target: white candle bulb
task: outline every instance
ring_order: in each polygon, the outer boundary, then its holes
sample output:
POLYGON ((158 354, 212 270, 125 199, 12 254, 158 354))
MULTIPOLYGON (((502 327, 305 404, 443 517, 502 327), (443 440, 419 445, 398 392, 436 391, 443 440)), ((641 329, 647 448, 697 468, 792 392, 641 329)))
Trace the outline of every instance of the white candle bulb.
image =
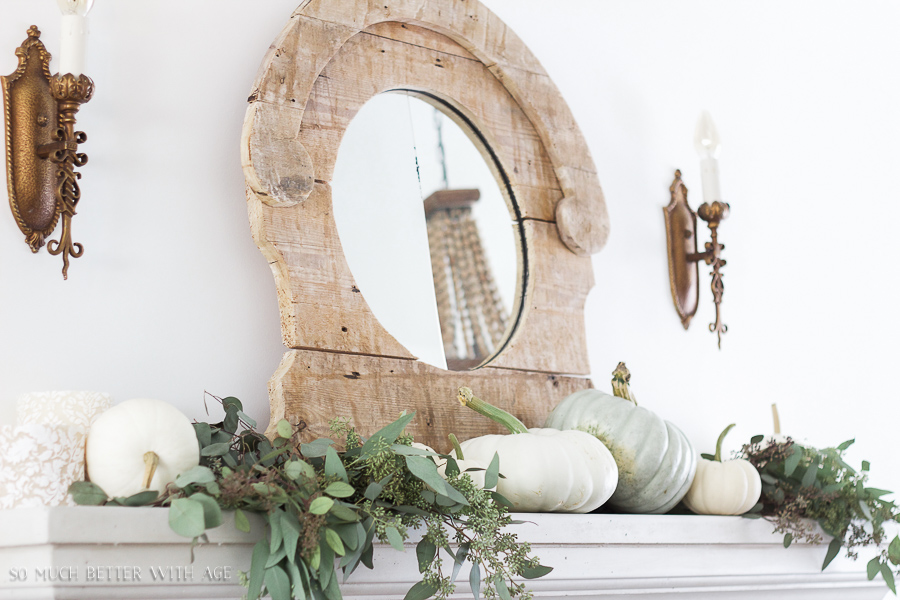
POLYGON ((722 199, 719 184, 717 157, 720 149, 720 138, 709 112, 704 110, 700 115, 695 132, 695 147, 701 159, 701 177, 704 202, 709 203, 722 199))
POLYGON ((62 14, 61 29, 62 34, 60 48, 58 74, 63 75, 70 73, 77 77, 82 74, 84 67, 86 44, 88 29, 87 15, 93 4, 93 0, 56 0, 62 14))

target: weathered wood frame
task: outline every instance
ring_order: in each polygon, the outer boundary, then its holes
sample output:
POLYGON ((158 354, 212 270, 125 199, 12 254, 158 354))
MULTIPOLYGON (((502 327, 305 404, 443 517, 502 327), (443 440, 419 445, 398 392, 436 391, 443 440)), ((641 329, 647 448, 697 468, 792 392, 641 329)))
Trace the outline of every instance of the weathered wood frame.
POLYGON ((529 426, 540 425, 552 406, 571 392, 590 386, 583 316, 584 301, 594 282, 589 255, 603 247, 609 230, 605 203, 586 143, 558 90, 525 45, 500 20, 476 0, 398 0, 307 0, 298 8, 265 57, 251 95, 243 132, 242 152, 252 233, 275 274, 285 346, 290 348, 269 384, 273 423, 283 417, 306 424, 309 436, 327 434, 327 418, 349 416, 365 434, 384 424, 406 409, 420 412, 411 430, 423 442, 444 447, 448 431, 466 437, 498 431, 491 423, 467 413, 454 402, 456 387, 469 384, 482 396, 516 413, 529 426), (434 104, 463 125, 507 189, 510 210, 520 234, 520 303, 514 310, 519 320, 503 349, 480 369, 466 372, 447 372, 419 362, 378 323, 356 286, 341 249, 332 214, 330 182, 343 132, 362 105, 375 94, 402 89, 434 104))

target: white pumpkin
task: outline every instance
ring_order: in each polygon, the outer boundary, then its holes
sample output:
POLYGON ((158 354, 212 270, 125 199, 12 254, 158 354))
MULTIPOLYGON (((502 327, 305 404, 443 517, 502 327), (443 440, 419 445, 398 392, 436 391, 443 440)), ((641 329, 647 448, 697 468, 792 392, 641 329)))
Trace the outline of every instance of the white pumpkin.
POLYGON ((580 431, 562 431, 545 428, 528 429, 513 416, 474 397, 468 388, 461 388, 459 398, 461 403, 503 424, 511 431, 512 435, 489 435, 464 441, 460 445, 466 460, 485 465, 489 465, 495 453, 499 454, 500 472, 505 476, 499 479, 497 491, 512 503, 512 510, 516 512, 559 512, 586 513, 600 507, 612 496, 618 481, 618 472, 615 461, 607 448, 593 436, 580 431))
POLYGON ((735 424, 730 424, 719 437, 713 461, 701 458, 698 463, 695 478, 684 500, 685 505, 695 513, 707 515, 739 515, 747 512, 758 502, 761 492, 761 480, 757 469, 748 461, 741 459, 721 461, 721 446, 725 436, 735 424))
POLYGON ((101 487, 110 497, 127 497, 147 489, 160 492, 180 474, 200 464, 199 446, 193 426, 187 417, 172 405, 162 401, 149 399, 132 399, 114 406, 103 413, 91 426, 86 443, 86 466, 89 480, 101 487))

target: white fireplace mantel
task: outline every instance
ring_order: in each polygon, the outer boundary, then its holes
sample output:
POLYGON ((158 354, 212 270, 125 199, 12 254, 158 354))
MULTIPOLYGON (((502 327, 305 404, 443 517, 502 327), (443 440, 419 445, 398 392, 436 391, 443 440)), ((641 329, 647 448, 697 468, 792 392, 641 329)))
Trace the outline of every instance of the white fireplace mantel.
MULTIPOLYGON (((668 598, 735 599, 752 598, 838 600, 881 600, 887 590, 882 580, 866 581, 864 556, 857 563, 840 556, 823 574, 820 570, 826 547, 796 544, 786 550, 768 522, 734 517, 528 514, 517 517, 531 522, 513 528, 520 538, 529 541, 542 563, 555 568, 549 576, 529 582, 536 598, 664 599, 668 598)), ((0 598, 20 600, 45 599, 198 599, 241 598, 243 590, 237 582, 237 571, 248 569, 251 548, 262 534, 262 521, 255 518, 250 535, 238 531, 229 523, 209 532, 210 543, 196 547, 193 565, 190 561, 190 542, 170 531, 165 508, 58 507, 0 511, 0 598)), ((404 554, 385 546, 376 547, 374 572, 362 567, 341 587, 346 600, 400 599, 418 579, 413 539, 404 554)), ((463 572, 458 598, 472 597, 463 572)))

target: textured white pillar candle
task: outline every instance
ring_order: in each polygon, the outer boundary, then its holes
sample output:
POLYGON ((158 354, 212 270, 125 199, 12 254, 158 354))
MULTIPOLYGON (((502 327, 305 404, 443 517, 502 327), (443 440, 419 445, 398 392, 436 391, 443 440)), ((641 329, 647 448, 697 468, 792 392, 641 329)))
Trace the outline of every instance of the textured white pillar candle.
POLYGON ((717 157, 720 147, 719 135, 709 112, 704 110, 700 115, 695 132, 695 147, 700 157, 701 175, 704 202, 709 203, 722 199, 719 184, 717 157))
POLYGON ((61 42, 59 56, 58 74, 62 75, 70 73, 77 77, 84 72, 86 44, 88 32, 88 23, 87 14, 93 5, 93 0, 56 0, 62 14, 61 27, 61 42))

